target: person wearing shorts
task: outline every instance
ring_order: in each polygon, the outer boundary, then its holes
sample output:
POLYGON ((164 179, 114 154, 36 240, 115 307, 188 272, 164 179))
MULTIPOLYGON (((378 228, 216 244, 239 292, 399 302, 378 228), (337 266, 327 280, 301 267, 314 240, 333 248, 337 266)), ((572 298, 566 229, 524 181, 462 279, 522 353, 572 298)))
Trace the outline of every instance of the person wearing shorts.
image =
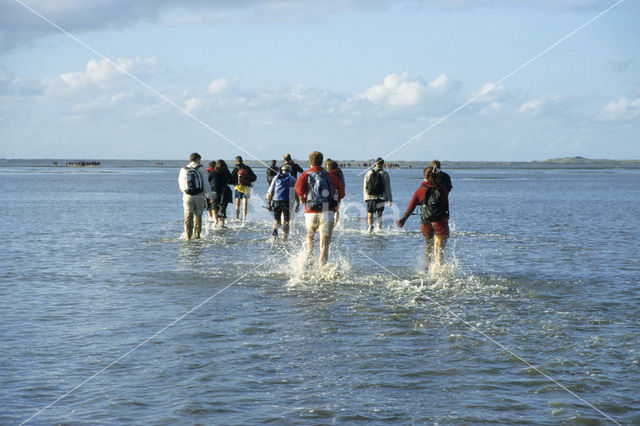
POLYGON ((235 158, 236 165, 231 174, 231 181, 234 186, 236 220, 239 220, 240 208, 241 203, 242 205, 243 220, 246 220, 248 206, 248 202, 253 182, 257 181, 257 178, 251 167, 243 163, 243 159, 240 155, 235 158), (240 174, 242 169, 242 174, 248 176, 249 182, 241 182, 240 174))
POLYGON ((448 222, 449 218, 448 209, 448 192, 446 187, 438 178, 438 172, 431 165, 423 170, 424 181, 421 185, 415 192, 402 218, 396 221, 397 226, 402 227, 415 208, 422 204, 429 188, 437 188, 442 195, 446 208, 447 214, 434 222, 421 221, 421 232, 425 239, 425 257, 427 268, 431 264, 432 254, 436 264, 441 264, 442 262, 444 248, 446 241, 449 237, 450 231, 448 222))
POLYGON ((322 168, 323 158, 323 154, 317 151, 313 151, 309 156, 310 169, 302 173, 297 179, 295 186, 295 190, 301 201, 305 203, 304 212, 306 228, 307 228, 307 248, 310 254, 313 251, 314 237, 317 231, 320 235, 320 254, 319 258, 320 264, 326 264, 328 259, 329 246, 334 225, 334 214, 338 207, 340 201, 345 195, 343 182, 334 174, 329 174, 322 168), (310 193, 309 182, 309 178, 315 176, 328 180, 333 188, 334 194, 327 194, 335 200, 335 205, 332 206, 328 203, 320 208, 320 210, 313 210, 310 206, 309 197, 310 193))
POLYGON ((373 218, 375 213, 377 215, 376 224, 376 229, 380 232, 382 221, 382 215, 386 202, 390 207, 392 204, 392 195, 389 175, 384 169, 384 158, 378 157, 373 168, 365 174, 363 185, 363 198, 367 208, 367 214, 368 232, 373 232, 373 218), (373 184, 374 178, 378 183, 377 185, 373 184))
POLYGON ((267 192, 267 199, 268 209, 274 213, 274 221, 272 235, 277 237, 278 233, 278 228, 282 223, 283 231, 282 240, 286 241, 288 237, 290 220, 290 213, 293 208, 294 201, 296 200, 294 187, 297 180, 290 175, 291 166, 283 165, 279 173, 273 178, 271 183, 267 192))

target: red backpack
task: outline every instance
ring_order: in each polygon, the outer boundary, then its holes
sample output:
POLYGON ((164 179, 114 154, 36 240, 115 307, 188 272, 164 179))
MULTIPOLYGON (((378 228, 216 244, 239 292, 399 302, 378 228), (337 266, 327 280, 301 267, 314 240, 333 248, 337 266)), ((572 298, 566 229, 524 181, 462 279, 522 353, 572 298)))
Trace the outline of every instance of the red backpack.
POLYGON ((238 181, 239 185, 246 186, 250 186, 251 184, 251 175, 248 169, 241 166, 238 170, 238 181))

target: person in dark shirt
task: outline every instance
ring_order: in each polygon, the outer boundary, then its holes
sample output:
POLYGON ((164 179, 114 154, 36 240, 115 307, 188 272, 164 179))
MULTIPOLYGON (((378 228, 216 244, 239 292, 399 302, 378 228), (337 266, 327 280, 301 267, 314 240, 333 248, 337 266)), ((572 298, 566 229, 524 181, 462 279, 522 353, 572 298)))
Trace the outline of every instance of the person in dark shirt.
POLYGON ((231 174, 225 161, 220 159, 215 163, 210 163, 210 168, 207 169, 209 183, 211 184, 212 197, 209 210, 210 217, 214 219, 216 225, 225 228, 225 223, 227 205, 233 200, 233 196, 228 184, 232 184, 231 178, 231 174))
POLYGON ((231 174, 231 181, 234 187, 236 219, 239 219, 240 204, 243 203, 243 220, 246 220, 248 201, 252 187, 252 183, 258 179, 250 166, 244 164, 241 156, 237 156, 235 159, 236 165, 231 174))
POLYGON ((290 168, 290 172, 291 176, 297 179, 298 173, 303 173, 304 171, 301 166, 294 162, 293 161, 291 155, 288 153, 284 155, 284 164, 282 165, 288 165, 290 168))
POLYGON ((270 165, 266 170, 266 178, 269 186, 271 183, 274 177, 279 173, 276 160, 272 160, 270 165))
POLYGON ((450 176, 446 173, 441 170, 441 165, 440 161, 436 159, 430 163, 430 167, 438 174, 438 178, 440 182, 444 185, 448 193, 452 191, 452 185, 450 176))
MULTIPOLYGON (((325 162, 325 170, 327 170, 329 174, 335 175, 341 180, 342 184, 346 187, 344 174, 336 161, 328 158, 325 162)), ((334 227, 338 225, 339 216, 340 202, 338 202, 338 205, 335 211, 334 218, 334 227)))

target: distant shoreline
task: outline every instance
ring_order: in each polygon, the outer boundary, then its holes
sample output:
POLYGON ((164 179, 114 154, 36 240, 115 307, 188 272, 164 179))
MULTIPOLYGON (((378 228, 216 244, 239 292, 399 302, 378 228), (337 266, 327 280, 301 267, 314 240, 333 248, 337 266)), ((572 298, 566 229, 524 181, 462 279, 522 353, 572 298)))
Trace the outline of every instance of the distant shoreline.
MULTIPOLYGON (((640 169, 640 160, 624 160, 590 159, 582 157, 569 157, 539 161, 453 161, 441 160, 443 169, 640 169)), ((180 167, 186 164, 186 160, 101 160, 87 160, 96 163, 98 168, 113 167, 180 167)), ((60 159, 0 159, 0 167, 49 167, 64 168, 66 163, 74 163, 80 160, 60 159)), ((431 160, 424 161, 396 161, 392 162, 400 169, 423 169, 431 160)), ((373 159, 367 160, 337 160, 346 168, 361 169, 373 163, 373 159)), ((247 164, 253 167, 265 167, 258 161, 246 161, 247 164)), ((304 167, 308 165, 307 160, 294 159, 304 167)), ((230 159, 227 163, 231 166, 234 160, 230 159)), ((265 160, 264 164, 269 164, 271 160, 265 160)))

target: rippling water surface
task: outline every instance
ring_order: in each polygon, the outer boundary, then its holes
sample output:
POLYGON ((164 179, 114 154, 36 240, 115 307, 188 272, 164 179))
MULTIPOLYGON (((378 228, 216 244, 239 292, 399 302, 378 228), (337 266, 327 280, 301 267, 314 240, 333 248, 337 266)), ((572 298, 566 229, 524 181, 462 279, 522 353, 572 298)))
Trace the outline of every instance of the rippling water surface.
POLYGON ((301 251, 304 238, 303 220, 297 219, 288 245, 270 240, 271 219, 261 205, 266 186, 262 172, 245 223, 230 221, 228 229, 207 229, 202 241, 182 242, 182 207, 174 168, 72 168, 0 168, 0 280, 0 383, 0 423, 18 424, 34 415, 33 423, 243 424, 272 422, 286 424, 370 421, 377 422, 459 424, 606 424, 612 421, 640 425, 640 244, 640 171, 452 170, 451 236, 446 249, 446 265, 425 272, 423 242, 414 216, 401 231, 391 225, 421 181, 419 170, 391 171, 394 206, 386 209, 382 232, 367 235, 359 170, 347 170, 347 196, 342 207, 342 221, 333 236, 329 267, 306 266, 301 251))

